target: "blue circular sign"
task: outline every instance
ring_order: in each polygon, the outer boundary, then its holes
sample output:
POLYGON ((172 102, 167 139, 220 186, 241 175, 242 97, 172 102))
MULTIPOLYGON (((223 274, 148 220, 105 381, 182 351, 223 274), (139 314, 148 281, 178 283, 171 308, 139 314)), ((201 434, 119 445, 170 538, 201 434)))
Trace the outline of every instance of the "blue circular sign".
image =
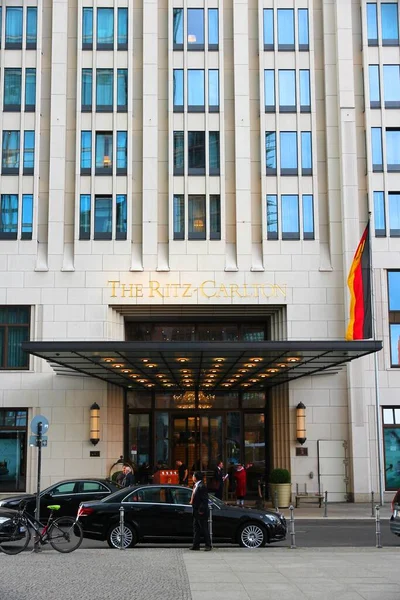
POLYGON ((39 422, 42 422, 42 434, 46 433, 49 427, 49 423, 47 418, 45 416, 41 415, 36 415, 32 420, 30 425, 32 433, 36 435, 38 435, 38 426, 39 422))

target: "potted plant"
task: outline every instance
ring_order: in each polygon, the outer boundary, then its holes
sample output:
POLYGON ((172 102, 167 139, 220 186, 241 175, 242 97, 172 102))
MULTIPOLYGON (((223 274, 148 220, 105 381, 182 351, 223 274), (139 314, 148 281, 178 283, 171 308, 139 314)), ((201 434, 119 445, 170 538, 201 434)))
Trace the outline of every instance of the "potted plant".
POLYGON ((280 508, 286 508, 290 506, 291 502, 291 477, 290 472, 286 469, 280 468, 276 468, 271 471, 269 479, 271 498, 274 506, 277 501, 277 506, 280 508))

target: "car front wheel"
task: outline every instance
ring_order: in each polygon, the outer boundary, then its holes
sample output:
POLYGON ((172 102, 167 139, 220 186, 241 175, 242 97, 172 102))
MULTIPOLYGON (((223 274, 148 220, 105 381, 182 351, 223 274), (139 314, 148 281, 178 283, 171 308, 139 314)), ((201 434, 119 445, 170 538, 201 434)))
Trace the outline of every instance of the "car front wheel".
POLYGON ((243 524, 239 531, 239 543, 241 547, 252 548, 250 549, 262 547, 266 544, 267 540, 267 534, 264 528, 256 523, 250 522, 243 524))
MULTIPOLYGON (((123 532, 123 548, 129 548, 134 547, 137 543, 138 539, 136 531, 133 526, 125 522, 123 532)), ((107 539, 108 545, 112 548, 121 548, 121 529, 120 524, 115 524, 109 531, 107 535, 107 539)))

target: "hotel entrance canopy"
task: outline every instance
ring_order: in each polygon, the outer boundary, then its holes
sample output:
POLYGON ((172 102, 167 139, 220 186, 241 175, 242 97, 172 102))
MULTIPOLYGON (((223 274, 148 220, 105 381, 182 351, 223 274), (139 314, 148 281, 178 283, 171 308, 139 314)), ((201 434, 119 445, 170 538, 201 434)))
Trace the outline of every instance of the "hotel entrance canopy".
POLYGON ((181 391, 195 389, 213 392, 226 390, 233 391, 257 391, 273 387, 306 376, 324 372, 337 372, 344 364, 382 349, 382 342, 373 340, 353 341, 273 341, 251 342, 174 342, 72 341, 24 342, 22 350, 48 361, 56 372, 62 374, 79 374, 96 377, 104 381, 127 389, 142 390, 151 389, 158 392, 181 391))

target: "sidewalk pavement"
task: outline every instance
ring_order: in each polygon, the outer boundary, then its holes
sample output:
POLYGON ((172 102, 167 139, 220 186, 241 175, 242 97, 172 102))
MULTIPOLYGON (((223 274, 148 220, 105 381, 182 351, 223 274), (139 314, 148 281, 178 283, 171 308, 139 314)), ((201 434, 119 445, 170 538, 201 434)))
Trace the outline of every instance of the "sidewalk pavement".
MULTIPOLYGON (((372 507, 371 503, 327 503, 327 518, 332 519, 348 519, 350 520, 375 519, 375 506, 380 504, 376 501, 372 507)), ((323 503, 321 509, 316 502, 311 503, 309 500, 302 499, 299 507, 294 509, 294 519, 308 519, 312 520, 325 518, 325 508, 323 503)), ((389 519, 391 515, 391 506, 390 502, 386 502, 383 506, 379 506, 380 519, 389 519)), ((290 519, 290 510, 287 508, 280 508, 279 511, 284 515, 286 519, 290 519)), ((271 503, 267 502, 265 507, 271 510, 275 510, 271 503)), ((245 503, 250 507, 254 507, 254 503, 245 503)))

